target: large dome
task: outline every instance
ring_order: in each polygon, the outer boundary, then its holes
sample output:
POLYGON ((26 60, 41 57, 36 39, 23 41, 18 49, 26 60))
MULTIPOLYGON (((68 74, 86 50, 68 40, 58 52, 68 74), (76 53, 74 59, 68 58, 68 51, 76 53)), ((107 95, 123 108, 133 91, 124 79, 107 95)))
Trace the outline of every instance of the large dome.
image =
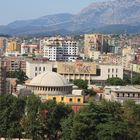
POLYGON ((34 86, 38 86, 53 87, 61 87, 68 86, 70 85, 66 79, 61 75, 57 73, 53 72, 47 72, 43 73, 39 75, 32 79, 30 83, 28 85, 34 86))

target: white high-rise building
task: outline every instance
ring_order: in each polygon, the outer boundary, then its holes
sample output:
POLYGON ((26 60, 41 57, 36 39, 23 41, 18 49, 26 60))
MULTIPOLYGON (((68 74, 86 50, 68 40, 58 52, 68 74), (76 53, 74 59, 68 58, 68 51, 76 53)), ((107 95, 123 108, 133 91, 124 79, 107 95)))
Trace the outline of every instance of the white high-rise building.
POLYGON ((44 57, 45 57, 52 61, 62 61, 60 60, 67 61, 73 61, 77 59, 78 57, 78 49, 77 42, 72 39, 65 38, 59 37, 51 37, 44 41, 41 41, 41 45, 40 43, 41 48, 39 49, 43 50, 44 57))

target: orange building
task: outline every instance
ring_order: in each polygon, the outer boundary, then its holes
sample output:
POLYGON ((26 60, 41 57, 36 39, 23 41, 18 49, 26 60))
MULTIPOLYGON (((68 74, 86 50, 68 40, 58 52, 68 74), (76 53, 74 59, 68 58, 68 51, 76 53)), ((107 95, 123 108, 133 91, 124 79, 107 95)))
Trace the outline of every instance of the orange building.
POLYGON ((9 40, 8 43, 8 45, 6 49, 6 52, 10 52, 17 51, 17 44, 16 40, 9 40))

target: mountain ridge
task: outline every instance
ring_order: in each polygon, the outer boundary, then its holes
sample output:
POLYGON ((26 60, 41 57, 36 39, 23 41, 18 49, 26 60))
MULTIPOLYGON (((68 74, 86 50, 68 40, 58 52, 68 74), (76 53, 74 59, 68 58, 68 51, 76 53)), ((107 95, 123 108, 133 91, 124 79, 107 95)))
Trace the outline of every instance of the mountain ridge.
POLYGON ((69 33, 75 33, 82 32, 84 33, 92 31, 95 32, 101 31, 101 29, 105 29, 107 32, 111 29, 115 31, 115 28, 121 31, 124 27, 129 33, 129 26, 131 29, 130 33, 135 33, 136 31, 140 32, 140 31, 135 28, 140 28, 140 0, 116 0, 114 1, 110 0, 112 1, 100 2, 94 2, 80 11, 80 12, 74 15, 73 14, 65 13, 43 16, 39 18, 28 20, 20 20, 12 22, 5 26, 0 26, 0 34, 7 33, 14 35, 30 34, 39 33, 46 33, 47 35, 47 32, 51 33, 58 31, 61 33, 60 31, 65 31, 69 33), (121 30, 121 26, 122 24, 123 28, 121 30))

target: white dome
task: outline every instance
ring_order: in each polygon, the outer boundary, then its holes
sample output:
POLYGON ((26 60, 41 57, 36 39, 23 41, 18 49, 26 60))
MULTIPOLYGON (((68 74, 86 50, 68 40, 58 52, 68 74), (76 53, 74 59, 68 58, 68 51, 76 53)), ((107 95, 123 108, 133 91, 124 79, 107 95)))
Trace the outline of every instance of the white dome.
POLYGON ((70 86, 70 85, 66 79, 61 75, 57 73, 53 72, 46 72, 44 73, 43 73, 39 75, 32 79, 30 83, 27 85, 38 86, 53 87, 59 87, 70 86))

